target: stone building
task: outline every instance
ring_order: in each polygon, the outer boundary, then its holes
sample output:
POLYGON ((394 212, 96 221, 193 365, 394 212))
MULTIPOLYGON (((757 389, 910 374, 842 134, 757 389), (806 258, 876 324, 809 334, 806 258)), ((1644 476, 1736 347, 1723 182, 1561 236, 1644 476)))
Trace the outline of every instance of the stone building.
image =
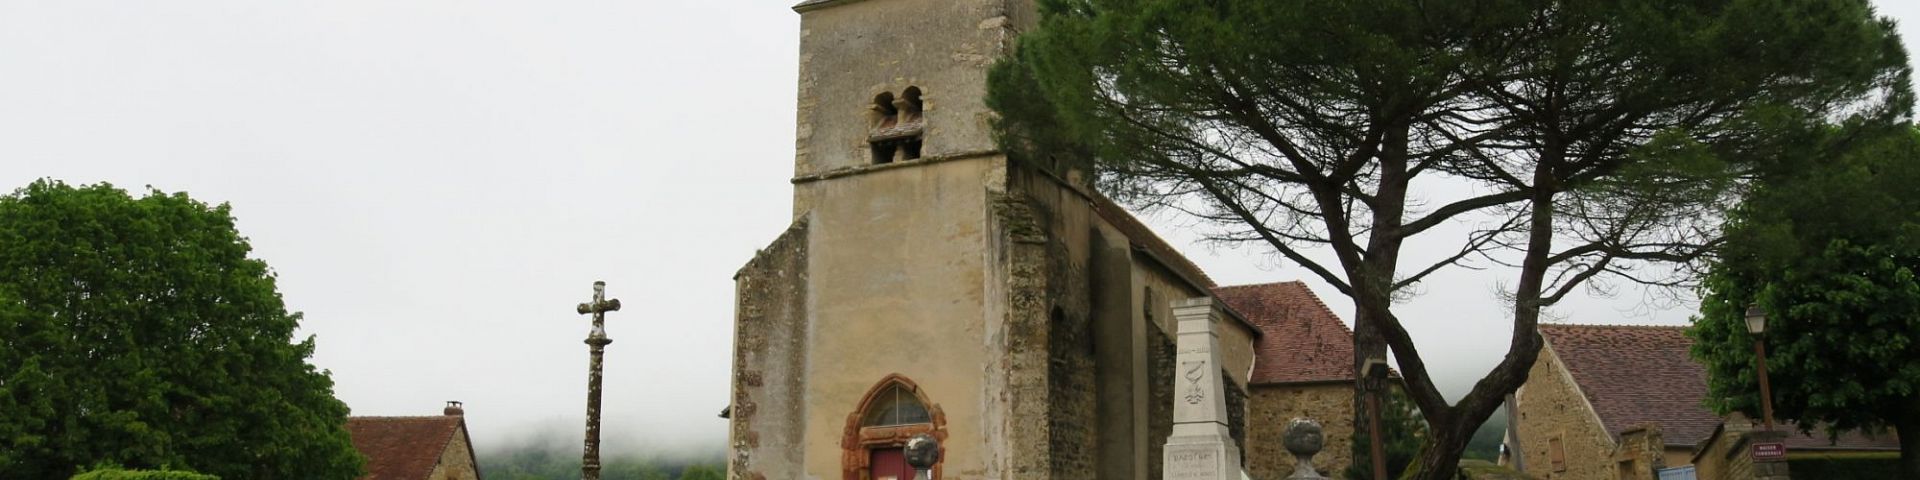
MULTIPOLYGON (((810 0, 800 4, 801 42, 792 224, 736 273, 736 310, 730 426, 729 479, 909 479, 900 450, 906 438, 925 432, 942 440, 935 479, 1158 479, 1175 395, 1173 301, 1208 296, 1217 286, 1206 274, 1122 208, 1087 186, 1080 172, 1006 156, 995 145, 984 100, 988 66, 1009 51, 1018 32, 1036 21, 1032 0, 810 0)), ((1305 290, 1280 284, 1221 289, 1218 333, 1232 435, 1245 452, 1278 451, 1247 443, 1274 435, 1289 417, 1309 414, 1351 431, 1351 388, 1326 388, 1344 378, 1315 365, 1292 370, 1257 365, 1297 344, 1263 343, 1272 331, 1302 324, 1331 345, 1307 355, 1315 362, 1350 364, 1351 338, 1324 307, 1288 308, 1305 290), (1279 407, 1248 408, 1248 386, 1275 403, 1314 406, 1294 413, 1279 407), (1271 418, 1248 430, 1249 410, 1271 418), (1255 318, 1236 311, 1241 303, 1258 310, 1255 318)), ((1256 456, 1250 469, 1271 472, 1286 464, 1256 456)), ((1345 447, 1330 446, 1328 469, 1345 462, 1345 447)), ((1328 433, 1338 446, 1349 437, 1328 433)))
POLYGON ((1335 479, 1350 465, 1355 416, 1352 331, 1303 283, 1296 281, 1218 288, 1215 296, 1248 318, 1263 333, 1256 344, 1256 362, 1250 380, 1248 451, 1248 471, 1254 480, 1281 480, 1293 471, 1295 460, 1281 444, 1285 427, 1293 417, 1306 417, 1321 421, 1326 446, 1314 459, 1315 470, 1335 479))
POLYGON ((464 420, 463 408, 459 402, 449 402, 441 416, 392 417, 349 417, 347 426, 354 446, 366 459, 367 474, 361 480, 480 480, 477 462, 464 420))
MULTIPOLYGON (((1743 417, 1723 418, 1714 414, 1701 403, 1707 394, 1706 371, 1689 356, 1691 341, 1680 327, 1548 324, 1539 326, 1545 344, 1525 383, 1514 395, 1515 420, 1508 450, 1520 453, 1524 472, 1543 478, 1581 480, 1652 479, 1656 469, 1697 465, 1703 479, 1736 478, 1719 476, 1727 453, 1724 438, 1749 432, 1755 428, 1743 417)), ((1898 442, 1891 434, 1874 437, 1849 432, 1836 440, 1800 434, 1786 436, 1785 444, 1792 453, 1897 450, 1898 442)), ((1783 424, 1777 428, 1790 431, 1796 427, 1783 424)))
MULTIPOLYGON (((1059 171, 1010 159, 996 149, 984 103, 986 68, 1007 51, 1018 28, 1034 21, 1032 5, 1024 0, 809 1, 798 6, 802 32, 793 224, 735 275, 737 292, 730 465, 731 478, 907 478, 899 449, 908 436, 927 432, 941 439, 944 452, 934 477, 952 479, 1116 478, 1158 477, 1160 445, 1171 430, 1174 366, 1172 301, 1206 295, 1213 282, 1119 207, 1059 171)), ((1242 403, 1257 330, 1229 312, 1220 333, 1226 377, 1242 403)))

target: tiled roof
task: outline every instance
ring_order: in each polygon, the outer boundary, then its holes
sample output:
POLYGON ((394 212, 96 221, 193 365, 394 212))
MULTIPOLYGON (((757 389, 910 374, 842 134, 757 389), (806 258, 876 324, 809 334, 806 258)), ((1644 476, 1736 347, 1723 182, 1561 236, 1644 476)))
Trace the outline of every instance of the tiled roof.
MULTIPOLYGON (((1160 237, 1123 207, 1104 195, 1088 191, 1092 207, 1099 217, 1124 235, 1136 251, 1142 253, 1167 269, 1186 283, 1201 291, 1215 289, 1217 285, 1200 267, 1160 237)), ((1223 306, 1230 318, 1249 329, 1251 334, 1257 338, 1265 334, 1235 305, 1227 301, 1223 306)))
MULTIPOLYGON (((1624 430, 1647 422, 1659 425, 1667 446, 1694 446, 1714 433, 1723 420, 1702 404, 1707 392, 1705 369, 1688 354, 1693 341, 1683 333, 1685 327, 1542 324, 1539 330, 1597 412, 1608 431, 1617 437, 1624 430)), ((1786 441, 1790 449, 1898 449, 1897 437, 1891 434, 1871 435, 1848 431, 1832 442, 1817 429, 1813 435, 1791 434, 1786 441)), ((1796 430, 1792 423, 1781 423, 1776 428, 1783 430, 1796 430)))
POLYGON ((427 479, 463 423, 460 415, 413 417, 349 417, 347 425, 355 448, 367 458, 367 474, 361 480, 406 480, 427 479))
POLYGON ((1250 383, 1257 385, 1314 382, 1349 381, 1353 379, 1353 333, 1302 281, 1221 287, 1213 290, 1217 297, 1243 315, 1263 333, 1256 345, 1254 369, 1250 383))
POLYGON ((1659 426, 1668 445, 1692 445, 1708 437, 1721 424, 1721 418, 1701 404, 1707 392, 1705 369, 1688 355, 1691 341, 1684 333, 1684 327, 1541 324, 1539 330, 1592 405, 1608 432, 1616 437, 1624 430, 1645 423, 1653 423, 1659 426))
POLYGON ((1106 196, 1096 193, 1091 193, 1093 208, 1100 217, 1122 233, 1135 245, 1188 281, 1203 289, 1213 288, 1217 285, 1202 269, 1161 238, 1124 208, 1106 196))

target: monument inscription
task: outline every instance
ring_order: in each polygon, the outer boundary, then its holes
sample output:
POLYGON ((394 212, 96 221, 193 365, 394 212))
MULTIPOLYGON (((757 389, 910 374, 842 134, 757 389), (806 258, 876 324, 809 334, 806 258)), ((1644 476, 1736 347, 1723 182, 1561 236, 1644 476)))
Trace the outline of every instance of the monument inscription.
POLYGON ((1207 480, 1216 479, 1224 467, 1219 453, 1215 449, 1200 447, 1169 447, 1166 451, 1164 471, 1166 480, 1207 480))

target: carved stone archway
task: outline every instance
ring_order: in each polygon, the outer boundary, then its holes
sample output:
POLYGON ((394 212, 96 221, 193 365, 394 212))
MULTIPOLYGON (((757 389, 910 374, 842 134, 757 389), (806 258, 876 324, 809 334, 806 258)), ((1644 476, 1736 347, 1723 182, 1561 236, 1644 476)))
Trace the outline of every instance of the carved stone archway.
POLYGON ((872 450, 904 447, 908 439, 923 433, 931 435, 942 442, 941 459, 932 469, 932 479, 942 478, 947 436, 945 415, 939 404, 932 402, 915 382, 896 372, 883 378, 867 391, 856 408, 847 417, 842 441, 843 457, 843 480, 868 480, 872 450), (885 395, 893 392, 909 393, 927 413, 927 422, 891 425, 872 425, 870 421, 875 409, 893 405, 885 395))

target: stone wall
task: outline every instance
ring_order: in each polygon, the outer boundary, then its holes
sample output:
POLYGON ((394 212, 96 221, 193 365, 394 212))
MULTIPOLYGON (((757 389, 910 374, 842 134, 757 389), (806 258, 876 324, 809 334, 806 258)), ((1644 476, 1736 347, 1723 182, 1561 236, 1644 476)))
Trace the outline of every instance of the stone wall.
POLYGON ((1662 433, 1657 425, 1643 424, 1623 431, 1613 458, 1617 478, 1646 479, 1654 479, 1655 471, 1667 467, 1665 451, 1666 447, 1662 433))
MULTIPOLYGON (((909 86, 922 90, 927 133, 922 154, 931 157, 996 151, 985 106, 986 76, 991 62, 1011 49, 1017 23, 1031 23, 1031 0, 892 0, 831 2, 802 8, 794 169, 796 176, 811 175, 868 164, 869 111, 880 93, 899 95, 909 86)), ((796 199, 796 213, 812 209, 806 199, 796 199)))
POLYGON ((730 426, 728 479, 802 478, 804 474, 803 453, 806 340, 807 241, 809 228, 804 220, 795 223, 736 274, 736 310, 730 426))
POLYGON ((1746 428, 1729 423, 1704 441, 1701 451, 1693 458, 1697 480, 1720 480, 1753 479, 1752 462, 1743 460, 1742 455, 1747 447, 1744 438, 1746 428))
POLYGON ((1250 403, 1248 443, 1250 447, 1246 454, 1250 474, 1254 480, 1282 480, 1293 471, 1295 460, 1285 449, 1282 443, 1286 426, 1294 417, 1307 417, 1321 422, 1326 446, 1314 458, 1314 468, 1324 475, 1337 478, 1351 464, 1355 416, 1352 383, 1335 382, 1330 383, 1254 385, 1250 403))
POLYGON ((1148 358, 1149 394, 1149 420, 1148 479, 1163 479, 1164 448, 1167 438, 1172 435, 1175 395, 1177 346, 1172 337, 1155 326, 1149 325, 1151 347, 1148 358))
POLYGON ((1525 457, 1526 473, 1548 480, 1613 480, 1618 478, 1614 461, 1615 443, 1549 344, 1544 348, 1530 371, 1528 381, 1516 393, 1519 416, 1520 451, 1525 457), (1559 444, 1560 456, 1564 461, 1558 468, 1552 460, 1555 442, 1559 444))
POLYGON ((1050 403, 1046 420, 1050 425, 1050 471, 1054 479, 1080 478, 1095 470, 1098 459, 1097 437, 1100 421, 1097 391, 1094 339, 1084 302, 1086 281, 1083 267, 1068 256, 1067 248, 1056 240, 1049 245, 1053 280, 1049 285, 1061 285, 1051 293, 1056 303, 1049 313, 1048 356, 1048 386, 1050 403))
POLYGON ((1246 389, 1232 379, 1233 377, 1222 370, 1224 401, 1228 418, 1229 433, 1235 443, 1235 447, 1241 452, 1240 456, 1242 469, 1246 468, 1247 459, 1246 454, 1248 443, 1248 401, 1249 395, 1246 389))
POLYGON ((1107 225, 1096 225, 1092 241, 1090 277, 1093 313, 1092 319, 1097 377, 1099 459, 1095 478, 1126 480, 1143 479, 1148 466, 1148 386, 1146 364, 1149 343, 1144 318, 1138 317, 1134 304, 1135 288, 1132 281, 1135 265, 1130 242, 1123 234, 1107 225))
POLYGON ((1706 440, 1692 458, 1698 480, 1787 480, 1787 461, 1754 462, 1751 456, 1752 444, 1756 442, 1784 442, 1784 432, 1761 432, 1748 418, 1736 413, 1706 440))
POLYGON ((1049 442, 1052 425, 1045 420, 1051 406, 1047 347, 1049 343, 1046 255, 1047 235, 1032 206, 1016 196, 1002 195, 994 199, 995 236, 1001 244, 996 249, 1001 256, 996 263, 1004 266, 1006 297, 1004 328, 997 336, 1004 344, 1002 381, 1004 392, 998 395, 1000 408, 989 414, 998 416, 993 423, 998 430, 1004 461, 997 470, 1012 478, 1044 478, 1052 468, 1049 442))
POLYGON ((465 428, 461 427, 455 430, 452 439, 442 453, 438 463, 429 476, 429 480, 479 480, 471 446, 468 442, 468 435, 465 428))

